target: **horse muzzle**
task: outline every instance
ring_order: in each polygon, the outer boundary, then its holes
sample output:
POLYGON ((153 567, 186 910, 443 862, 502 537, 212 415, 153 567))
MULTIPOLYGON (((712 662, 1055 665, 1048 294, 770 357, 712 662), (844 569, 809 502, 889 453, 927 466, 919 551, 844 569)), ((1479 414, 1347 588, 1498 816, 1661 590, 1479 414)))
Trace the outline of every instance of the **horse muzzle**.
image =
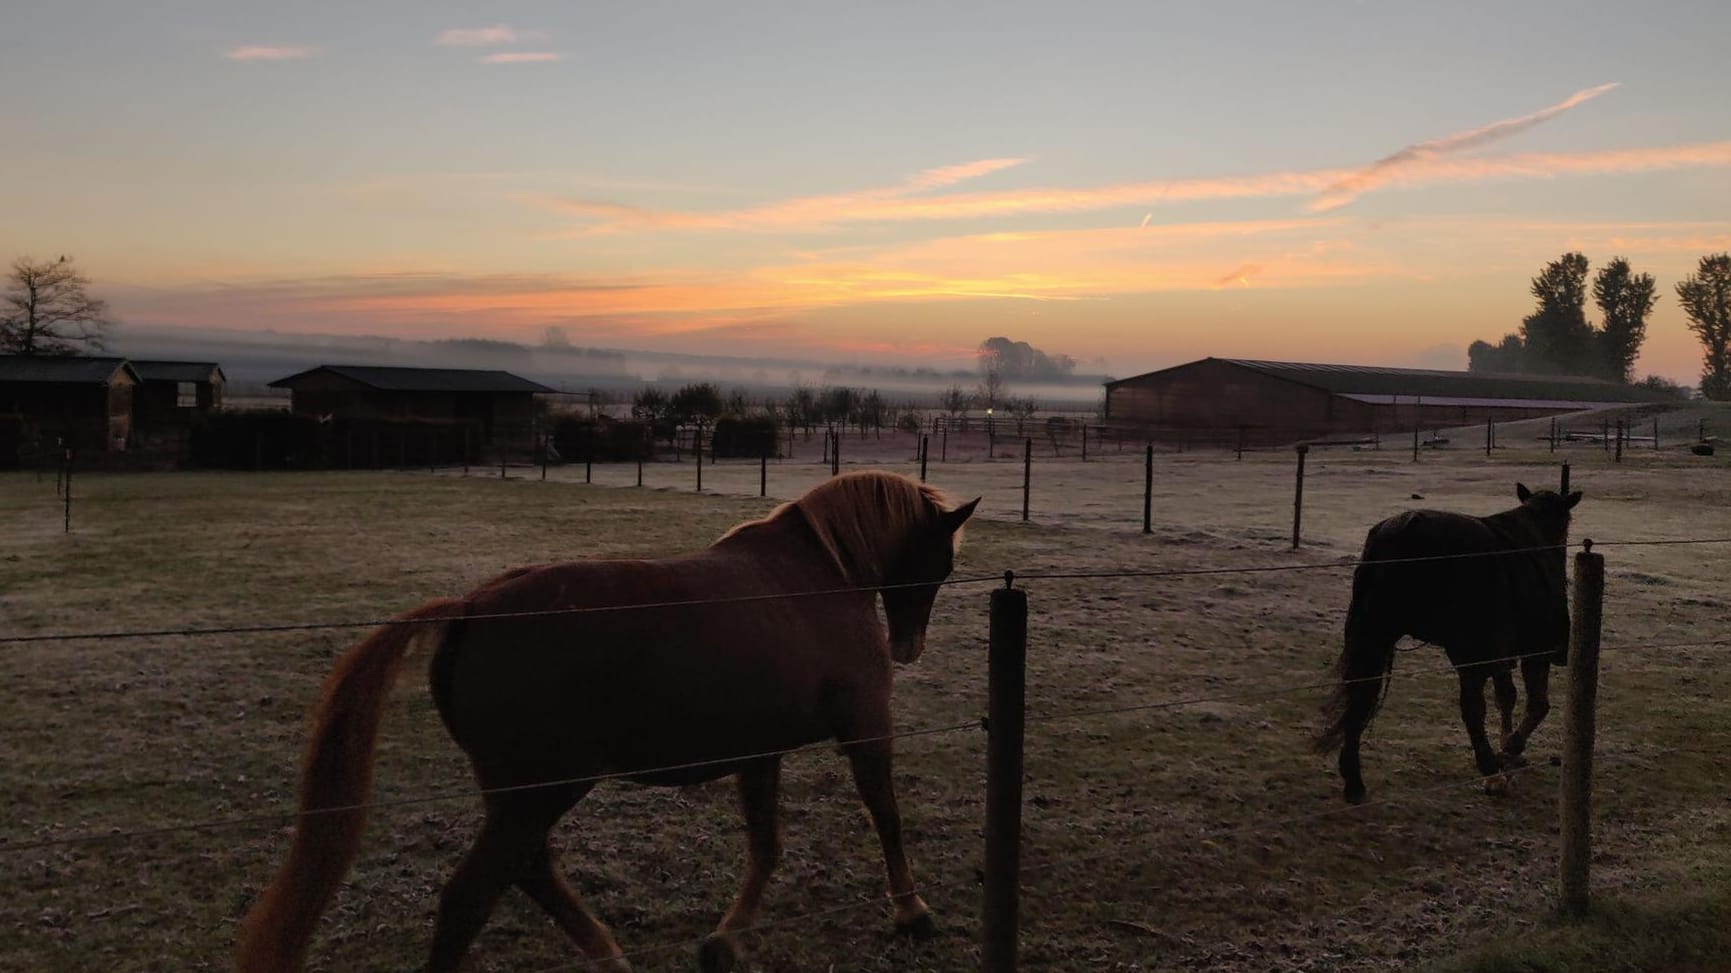
POLYGON ((890 654, 895 663, 906 665, 914 663, 924 651, 925 645, 925 640, 923 635, 900 639, 891 639, 890 644, 890 654))

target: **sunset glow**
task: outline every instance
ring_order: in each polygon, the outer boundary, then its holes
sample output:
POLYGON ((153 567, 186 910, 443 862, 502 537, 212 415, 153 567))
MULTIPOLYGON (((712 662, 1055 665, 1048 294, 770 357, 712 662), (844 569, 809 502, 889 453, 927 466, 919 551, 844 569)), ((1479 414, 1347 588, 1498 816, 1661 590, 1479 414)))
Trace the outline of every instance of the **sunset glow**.
POLYGON ((0 42, 0 94, 15 130, 0 151, 0 244, 12 255, 73 254, 126 326, 534 340, 556 324, 577 344, 742 355, 790 353, 849 361, 962 364, 982 338, 1002 333, 1121 375, 1208 354, 1464 367, 1467 343, 1513 331, 1530 305, 1526 282, 1548 258, 1578 248, 1597 266, 1618 255, 1659 279, 1660 298, 1637 371, 1692 382, 1700 361, 1671 289, 1702 254, 1731 248, 1731 126, 1699 79, 1717 57, 1731 14, 1697 11, 1686 27, 1664 11, 1561 39, 1542 10, 1498 9, 1494 44, 1481 10, 1377 10, 1341 1, 1298 10, 1255 2, 1236 10, 1099 11, 1058 23, 1040 12, 925 11, 919 34, 886 14, 688 8, 677 17, 619 5, 600 16, 562 5, 524 3, 480 22, 436 5, 386 18, 281 11, 166 23, 126 4, 40 5, 0 42))

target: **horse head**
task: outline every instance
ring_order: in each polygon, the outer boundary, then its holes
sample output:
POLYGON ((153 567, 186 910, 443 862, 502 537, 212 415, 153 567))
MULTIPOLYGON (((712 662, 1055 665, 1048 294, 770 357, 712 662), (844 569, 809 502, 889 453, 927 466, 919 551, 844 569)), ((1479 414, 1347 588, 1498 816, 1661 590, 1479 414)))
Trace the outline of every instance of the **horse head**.
POLYGON ((1516 493, 1524 510, 1535 519, 1547 540, 1560 544, 1566 542, 1572 511, 1582 498, 1581 492, 1577 490, 1564 495, 1549 489, 1531 490, 1518 481, 1516 493))
POLYGON ((923 651, 926 632, 940 583, 950 575, 961 538, 961 530, 980 501, 978 497, 953 509, 945 509, 929 495, 921 495, 926 515, 910 530, 899 557, 884 579, 884 587, 880 590, 888 626, 891 657, 898 663, 908 664, 917 660, 923 651))

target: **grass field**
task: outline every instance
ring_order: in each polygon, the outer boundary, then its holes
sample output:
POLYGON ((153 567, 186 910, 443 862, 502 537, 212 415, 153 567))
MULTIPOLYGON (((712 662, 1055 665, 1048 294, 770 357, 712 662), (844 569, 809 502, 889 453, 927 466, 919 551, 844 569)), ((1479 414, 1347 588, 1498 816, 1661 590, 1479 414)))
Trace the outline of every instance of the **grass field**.
MULTIPOLYGON (((1306 748, 1347 603, 1347 571, 1021 583, 1031 593, 1022 955, 1026 970, 1620 969, 1719 970, 1731 909, 1730 646, 1643 651, 1641 644, 1731 637, 1728 545, 1605 547, 1609 575, 1600 713, 1594 880, 1608 911, 1580 927, 1553 922, 1559 708, 1534 738, 1533 765, 1505 799, 1480 794, 1439 651, 1402 655, 1388 705, 1366 740, 1366 773, 1374 804, 1345 811, 1330 762, 1306 748), (1238 698, 1088 718, 1040 720, 1066 712, 1230 695, 1238 698)), ((0 783, 7 805, 0 836, 0 969, 203 971, 227 966, 236 920, 286 848, 287 820, 128 837, 126 833, 289 810, 306 705, 332 659, 360 630, 0 645, 0 783), (92 834, 109 840, 20 850, 16 845, 92 834)), ((702 496, 690 491, 690 468, 654 467, 648 489, 632 489, 633 469, 604 469, 585 487, 580 467, 497 478, 418 474, 170 474, 79 478, 72 534, 63 535, 52 477, 0 476, 0 635, 376 619, 522 564, 598 554, 659 555, 706 544, 734 522, 766 512, 754 464, 710 470, 702 496)), ((1513 505, 1514 480, 1553 486, 1558 456, 1511 448, 1491 459, 1464 447, 1410 463, 1405 453, 1314 451, 1309 458, 1302 551, 1289 551, 1293 474, 1290 454, 1161 456, 1151 536, 1140 533, 1141 463, 1039 460, 1030 523, 1020 523, 1020 462, 932 464, 932 480, 962 498, 983 495, 957 574, 1298 564, 1349 560, 1374 519, 1417 504, 1486 513, 1513 505)), ((840 757, 827 751, 790 757, 784 773, 785 858, 766 900, 765 920, 791 920, 750 938, 756 970, 962 970, 976 967, 985 736, 972 730, 911 738, 898 744, 897 778, 911 858, 942 930, 933 942, 903 943, 891 933, 876 845, 840 757)), ((567 873, 628 951, 678 944, 634 957, 637 970, 686 970, 742 874, 743 839, 729 782, 675 789, 603 786, 556 831, 567 873)), ((447 797, 376 812, 360 857, 315 943, 313 969, 362 971, 416 969, 426 954, 438 890, 480 821, 464 761, 443 733, 415 666, 386 715, 376 798, 447 797)), ((1731 464, 1669 452, 1632 454, 1617 466, 1596 449, 1571 452, 1574 484, 1586 492, 1572 537, 1614 540, 1731 536, 1731 464)), ((902 730, 972 721, 985 710, 986 585, 944 591, 925 658, 898 673, 896 715, 902 730)), ((563 938, 524 897, 510 894, 476 945, 474 970, 577 970, 563 938)), ((772 468, 771 494, 789 496, 823 475, 813 454, 772 468)), ((908 471, 906 443, 876 457, 908 471)))

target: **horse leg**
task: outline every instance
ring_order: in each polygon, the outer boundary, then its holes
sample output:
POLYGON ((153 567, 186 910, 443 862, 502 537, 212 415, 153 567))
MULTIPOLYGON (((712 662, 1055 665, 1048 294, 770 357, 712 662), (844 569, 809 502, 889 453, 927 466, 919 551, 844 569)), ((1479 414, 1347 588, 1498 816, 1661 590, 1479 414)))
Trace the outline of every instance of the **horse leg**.
POLYGON ((541 868, 552 868, 547 856, 546 837, 549 829, 580 795, 567 790, 554 793, 527 791, 489 795, 482 831, 443 889, 428 967, 429 973, 454 973, 506 888, 541 868))
POLYGON ((1485 787, 1487 793, 1501 793, 1506 787, 1506 780, 1499 781, 1503 764, 1489 743, 1485 727, 1486 709, 1484 697, 1484 686, 1490 675, 1483 667, 1462 668, 1459 673, 1460 691, 1459 699, 1461 716, 1467 730, 1480 774, 1486 778, 1485 787))
POLYGON ((738 774, 741 807, 747 828, 748 846, 745 876, 734 901, 714 932, 704 940, 699 951, 699 966, 703 973, 726 973, 739 965, 744 953, 736 935, 753 925, 757 918, 763 893, 781 853, 777 804, 781 763, 779 756, 746 765, 738 774))
POLYGON ((1548 688, 1551 659, 1543 657, 1535 657, 1522 660, 1522 674, 1527 693, 1524 715, 1520 725, 1504 744, 1505 763, 1514 766, 1524 765, 1526 761, 1522 755, 1531 735, 1545 718, 1550 708, 1548 688))
MULTIPOLYGON (((935 930, 927 905, 917 893, 903 847, 900 818, 893 787, 891 742, 885 738, 847 745, 846 749, 857 789, 872 818, 882 847, 894 909, 895 924, 898 930, 918 938, 930 937, 935 930)), ((887 727, 871 736, 887 735, 887 727)))
POLYGON ((1493 686, 1501 720, 1501 732, 1500 739, 1503 750, 1506 754, 1514 727, 1513 720, 1513 713, 1517 700, 1517 693, 1511 670, 1498 668, 1492 675, 1493 686))
MULTIPOLYGON (((542 841, 528 869, 517 881, 517 885, 551 917, 590 964, 582 968, 607 973, 630 973, 630 966, 608 929, 585 908, 574 890, 556 867, 556 857, 544 835, 542 841)), ((592 785, 583 785, 582 790, 586 793, 592 785)))

